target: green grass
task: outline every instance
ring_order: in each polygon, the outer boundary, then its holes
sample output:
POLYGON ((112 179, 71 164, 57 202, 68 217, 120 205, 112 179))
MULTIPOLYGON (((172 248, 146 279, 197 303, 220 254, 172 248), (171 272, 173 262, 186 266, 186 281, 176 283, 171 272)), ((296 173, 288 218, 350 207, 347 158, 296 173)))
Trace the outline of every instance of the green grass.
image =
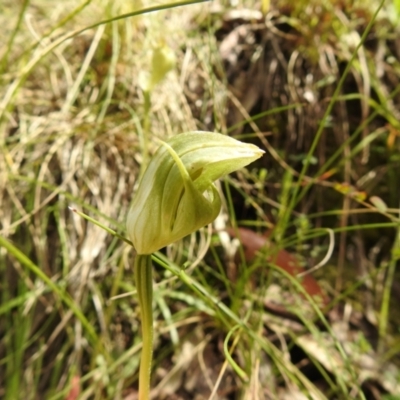
MULTIPOLYGON (((399 398, 400 315, 398 311, 399 213, 400 144, 399 91, 400 56, 394 42, 398 31, 391 18, 389 2, 356 3, 340 2, 273 2, 266 20, 229 20, 227 1, 219 8, 207 2, 168 9, 167 1, 146 3, 149 13, 143 14, 141 2, 75 1, 60 5, 40 0, 19 3, 5 2, 0 13, 3 39, 0 49, 0 395, 3 399, 124 399, 136 393, 141 345, 139 312, 133 276, 133 250, 124 240, 125 220, 143 160, 157 148, 157 140, 195 129, 217 130, 257 144, 268 152, 262 160, 220 183, 225 200, 219 225, 248 227, 261 234, 270 229, 275 244, 250 261, 240 247, 235 258, 231 253, 237 241, 207 228, 153 256, 155 337, 153 380, 154 398, 251 399, 284 399, 300 395, 316 399, 367 399, 377 390, 386 398, 399 398), (333 255, 313 274, 331 301, 322 311, 299 280, 266 259, 282 249, 295 253, 307 268, 319 263, 331 247, 333 255), (152 49, 167 45, 176 55, 176 66, 147 98, 141 89, 140 74, 151 73, 152 49), (247 32, 228 54, 237 54, 237 63, 221 56, 218 45, 239 25, 247 32), (80 211, 109 228, 109 232, 81 216, 80 211), (265 71, 261 86, 256 79, 258 68, 265 71), (78 382, 80 393, 75 396, 71 388, 78 382)), ((258 12, 261 5, 253 2, 245 7, 258 12)), ((245 2, 239 2, 235 10, 242 10, 245 2)))

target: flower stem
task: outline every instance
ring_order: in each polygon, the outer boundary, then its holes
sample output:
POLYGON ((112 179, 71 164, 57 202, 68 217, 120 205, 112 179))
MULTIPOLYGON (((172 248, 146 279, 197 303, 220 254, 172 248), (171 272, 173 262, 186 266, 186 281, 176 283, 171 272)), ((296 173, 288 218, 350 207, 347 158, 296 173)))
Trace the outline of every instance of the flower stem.
POLYGON ((153 344, 153 322, 152 301, 153 297, 152 278, 152 268, 151 255, 142 255, 138 254, 135 259, 134 268, 135 279, 137 290, 142 323, 142 342, 143 344, 140 364, 139 381, 139 400, 149 400, 150 396, 150 384, 153 344))

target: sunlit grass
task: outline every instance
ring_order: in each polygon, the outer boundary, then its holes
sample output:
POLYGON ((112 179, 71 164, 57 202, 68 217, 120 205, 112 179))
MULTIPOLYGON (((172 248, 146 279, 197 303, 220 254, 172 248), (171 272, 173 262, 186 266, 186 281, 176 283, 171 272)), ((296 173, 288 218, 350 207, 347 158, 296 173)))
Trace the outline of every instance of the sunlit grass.
MULTIPOLYGON (((246 399, 277 399, 301 393, 315 399, 365 399, 370 382, 379 381, 386 393, 398 394, 396 361, 400 347, 395 296, 399 250, 399 172, 398 57, 391 46, 392 26, 379 13, 375 22, 376 3, 349 26, 333 2, 319 11, 322 19, 333 6, 333 36, 326 19, 317 33, 307 24, 315 22, 310 8, 279 6, 293 14, 279 17, 289 36, 273 36, 274 43, 292 43, 297 28, 305 38, 296 61, 279 70, 279 62, 295 56, 278 51, 275 81, 299 78, 304 64, 317 78, 310 90, 322 96, 313 105, 285 93, 264 93, 264 109, 247 110, 234 83, 224 76, 216 32, 234 30, 223 10, 234 8, 224 3, 221 8, 205 3, 165 10, 167 2, 110 2, 78 1, 56 4, 40 1, 5 4, 0 16, 4 39, 0 48, 0 321, 0 397, 7 399, 64 399, 80 387, 79 399, 123 399, 136 392, 141 345, 139 313, 133 276, 131 247, 119 238, 125 235, 125 221, 146 151, 152 154, 158 145, 155 140, 196 129, 216 129, 256 143, 268 151, 268 160, 226 179, 221 187, 225 200, 218 227, 206 229, 154 256, 155 361, 153 371, 154 398, 200 396, 217 399, 224 395, 246 399), (267 260, 284 248, 296 253, 305 266, 317 265, 333 245, 333 256, 315 272, 331 301, 322 311, 299 280, 267 260), (151 103, 147 103, 139 81, 140 72, 150 72, 152 50, 161 44, 169 46, 177 57, 176 66, 151 94, 151 103), (221 235, 224 226, 245 226, 261 234, 271 229, 275 245, 249 260, 235 238, 221 235), (69 206, 83 212, 118 233, 116 237, 71 211, 69 206), (280 138, 290 141, 293 127, 304 142, 297 148, 297 138, 288 147, 280 138), (380 208, 370 200, 372 195, 384 199, 388 206, 380 208), (379 39, 387 58, 375 51, 375 37, 379 39), (370 381, 366 376, 369 359, 374 360, 370 381), (370 331, 358 329, 360 319, 371 326, 370 331), (345 110, 358 110, 362 118, 357 120, 345 110), (135 17, 144 6, 153 12, 135 17), (366 332, 375 332, 377 337, 365 338, 366 332), (312 117, 315 129, 308 131, 312 117)), ((267 35, 258 43, 251 62, 259 61, 267 35)), ((251 9, 258 10, 260 5, 239 3, 251 9)), ((248 29, 265 21, 247 22, 248 29)), ((301 94, 301 83, 293 89, 301 94)), ((278 12, 273 1, 270 10, 278 12)))

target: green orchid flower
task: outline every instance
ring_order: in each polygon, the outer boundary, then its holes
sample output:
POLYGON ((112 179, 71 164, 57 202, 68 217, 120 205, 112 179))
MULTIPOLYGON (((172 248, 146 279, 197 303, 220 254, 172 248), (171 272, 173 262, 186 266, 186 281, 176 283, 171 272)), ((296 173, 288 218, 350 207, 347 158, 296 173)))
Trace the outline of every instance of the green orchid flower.
POLYGON ((127 222, 127 232, 138 254, 150 254, 174 242, 179 240, 213 221, 220 211, 221 201, 218 191, 213 182, 223 176, 243 167, 262 156, 264 152, 254 145, 243 143, 225 135, 208 132, 190 132, 177 135, 167 142, 163 142, 151 160, 142 178, 128 215, 127 222))
POLYGON ((152 357, 153 329, 153 318, 152 309, 153 289, 151 253, 156 251, 188 235, 213 221, 217 216, 221 207, 221 201, 218 191, 213 182, 223 176, 243 167, 262 156, 264 152, 254 145, 243 143, 224 135, 208 132, 188 132, 174 137, 161 145, 151 160, 140 182, 127 218, 127 233, 138 253, 135 259, 134 270, 137 293, 141 314, 143 343, 139 375, 139 400, 149 400, 152 357))

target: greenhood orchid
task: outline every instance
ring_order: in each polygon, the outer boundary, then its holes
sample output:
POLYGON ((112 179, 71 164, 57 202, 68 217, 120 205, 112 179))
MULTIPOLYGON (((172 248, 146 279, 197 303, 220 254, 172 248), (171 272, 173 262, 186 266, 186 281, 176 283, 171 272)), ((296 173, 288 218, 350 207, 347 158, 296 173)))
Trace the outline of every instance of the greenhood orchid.
POLYGON ((221 177, 245 166, 262 156, 263 151, 254 145, 243 143, 225 135, 208 132, 190 132, 177 135, 167 142, 162 142, 149 164, 142 178, 127 218, 127 232, 138 254, 150 254, 188 235, 213 221, 217 216, 220 210, 221 204, 220 196, 213 182, 221 177))
POLYGON ((221 207, 221 201, 218 191, 213 182, 223 176, 243 167, 262 156, 263 151, 253 145, 243 143, 224 135, 210 132, 191 132, 180 134, 161 144, 149 163, 142 177, 127 218, 127 233, 137 251, 134 269, 138 300, 141 312, 143 344, 139 376, 139 400, 149 400, 152 357, 153 327, 152 301, 153 297, 152 267, 151 254, 212 222, 217 216, 221 207))

